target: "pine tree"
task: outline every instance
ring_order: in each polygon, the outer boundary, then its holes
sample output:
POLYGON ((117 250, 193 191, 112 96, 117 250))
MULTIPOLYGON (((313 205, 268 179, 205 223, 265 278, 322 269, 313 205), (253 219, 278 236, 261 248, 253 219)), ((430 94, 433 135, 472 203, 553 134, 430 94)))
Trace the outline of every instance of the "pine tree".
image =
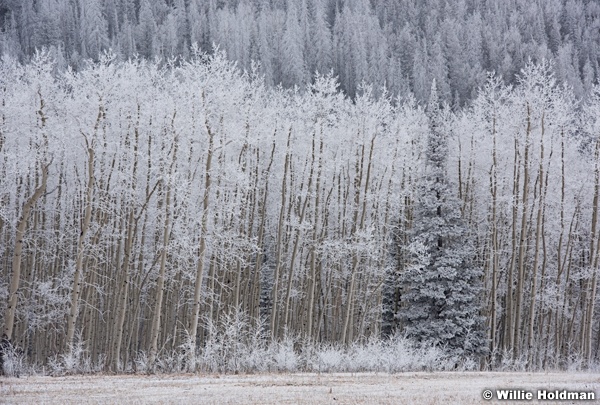
POLYGON ((287 87, 291 87, 295 85, 303 86, 307 83, 306 76, 306 72, 304 58, 304 53, 301 27, 298 18, 297 10, 293 2, 289 2, 285 28, 282 39, 283 51, 282 55, 283 85, 287 87))
POLYGON ((102 13, 100 1, 96 0, 82 1, 80 4, 81 8, 82 22, 80 31, 81 41, 81 55, 85 58, 98 59, 102 51, 108 48, 109 43, 108 32, 108 24, 102 13))
POLYGON ((158 50, 159 50, 157 33, 158 29, 151 5, 148 0, 146 0, 141 3, 139 20, 137 41, 138 51, 143 58, 151 59, 158 56, 158 50))
POLYGON ((402 308, 400 314, 406 335, 418 342, 440 346, 457 355, 482 355, 486 349, 483 317, 479 315, 480 307, 478 300, 482 270, 471 263, 475 253, 473 245, 469 240, 469 233, 462 221, 459 200, 452 194, 445 170, 448 149, 446 135, 442 130, 442 112, 439 107, 435 79, 432 84, 428 110, 430 130, 425 153, 425 172, 418 185, 414 203, 413 226, 409 233, 409 244, 405 248, 409 263, 400 277, 402 292, 402 308))

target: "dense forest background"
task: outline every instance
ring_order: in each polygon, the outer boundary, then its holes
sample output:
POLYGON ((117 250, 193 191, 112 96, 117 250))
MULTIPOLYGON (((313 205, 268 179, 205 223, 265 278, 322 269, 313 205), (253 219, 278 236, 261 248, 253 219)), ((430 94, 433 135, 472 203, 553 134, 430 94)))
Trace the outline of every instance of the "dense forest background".
POLYGON ((49 48, 63 70, 68 65, 80 69, 89 59, 97 61, 104 50, 110 49, 122 60, 138 57, 153 60, 158 58, 165 62, 175 57, 187 59, 191 54, 195 43, 201 51, 212 53, 216 44, 241 70, 252 71, 254 61, 259 63, 258 70, 268 85, 298 86, 302 89, 315 80, 314 71, 326 74, 332 70, 339 79, 342 91, 353 98, 363 82, 371 84, 378 95, 384 87, 394 96, 413 93, 418 101, 427 101, 432 79, 437 81, 440 98, 455 106, 462 105, 473 98, 486 79, 486 72, 494 71, 508 83, 513 83, 516 76, 529 60, 537 63, 543 59, 552 61, 557 79, 571 86, 577 98, 586 97, 598 76, 600 55, 600 4, 594 0, 456 0, 396 1, 374 0, 59 0, 0 0, 0 53, 12 55, 22 61, 30 60, 36 49, 49 48))
POLYGON ((176 370, 247 371, 279 369, 390 370, 433 368, 539 369, 596 367, 600 356, 598 280, 600 273, 600 89, 597 85, 600 5, 593 1, 466 1, 462 2, 256 1, 0 0, 2 23, 0 75, 0 313, 4 337, 0 347, 5 370, 22 361, 59 372, 176 370))

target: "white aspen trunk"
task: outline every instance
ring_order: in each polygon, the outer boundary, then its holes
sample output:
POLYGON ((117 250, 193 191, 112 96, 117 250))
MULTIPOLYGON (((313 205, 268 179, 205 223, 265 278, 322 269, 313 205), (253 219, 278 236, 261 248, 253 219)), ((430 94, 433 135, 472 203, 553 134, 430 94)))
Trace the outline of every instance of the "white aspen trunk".
MULTIPOLYGON (((562 253, 565 228, 565 154, 564 131, 561 131, 561 189, 560 212, 560 219, 561 231, 558 244, 557 256, 558 268, 556 280, 556 286, 560 292, 561 278, 564 271, 572 234, 571 229, 572 231, 573 220, 571 222, 565 254, 562 253)), ((557 364, 559 356, 561 335, 559 331, 559 313, 557 309, 554 313, 554 350, 555 364, 557 364)), ((546 348, 546 358, 548 349, 549 344, 546 348)), ((563 295, 563 301, 565 299, 563 295)))
MULTIPOLYGON (((162 249, 160 257, 160 265, 155 294, 155 304, 150 336, 150 340, 149 361, 150 367, 154 367, 158 350, 158 338, 161 327, 161 320, 162 312, 166 266, 167 249, 169 244, 171 212, 171 196, 172 186, 163 180, 163 187, 166 191, 164 199, 164 213, 165 217, 164 224, 162 245, 162 249)), ((177 151, 177 135, 172 141, 173 154, 171 163, 169 169, 169 177, 168 181, 171 181, 173 170, 175 164, 177 151)), ((175 120, 175 113, 172 119, 175 120)))
MULTIPOLYGON (((559 347, 559 351, 557 351, 557 364, 559 361, 561 356, 567 355, 567 346, 565 343, 571 338, 568 333, 568 330, 565 330, 565 321, 568 321, 566 315, 567 311, 566 310, 567 306, 571 301, 571 273, 573 260, 572 243, 567 246, 569 248, 565 256, 566 265, 565 274, 564 289, 561 312, 560 322, 557 331, 557 338, 560 342, 559 347)), ((569 238, 575 240, 576 238, 576 233, 579 227, 580 215, 579 211, 580 207, 578 205, 575 210, 569 233, 569 238), (574 220, 575 225, 572 224, 574 220)))
POLYGON ((281 269, 282 255, 283 245, 282 241, 284 229, 285 208, 286 200, 286 184, 290 161, 290 147, 291 133, 292 129, 290 128, 288 135, 284 168, 281 190, 281 205, 277 233, 276 262, 274 276, 274 283, 272 293, 272 305, 270 329, 272 339, 277 338, 279 327, 277 320, 278 316, 278 299, 279 281, 281 269))
POLYGON ((523 181, 522 204, 522 211, 520 237, 518 258, 519 262, 518 271, 516 302, 514 314, 514 333, 513 338, 514 348, 513 355, 515 359, 520 355, 521 349, 521 330, 522 301, 523 303, 526 252, 527 240, 527 222, 528 208, 529 186, 529 144, 531 128, 530 115, 530 107, 527 105, 527 120, 525 144, 523 181))
MULTIPOLYGON (((241 202, 238 229, 238 235, 252 235, 252 211, 250 194, 241 187, 238 191, 237 187, 234 196, 240 195, 239 199, 241 202)), ((232 313, 236 313, 241 309, 240 306, 242 287, 243 272, 247 266, 242 263, 247 255, 244 248, 240 255, 236 260, 235 271, 232 278, 235 278, 233 289, 232 299, 229 305, 234 307, 232 313)), ((248 166, 248 161, 249 145, 248 147, 247 136, 238 158, 238 163, 244 176, 249 171, 248 166)), ((233 229, 235 216, 232 214, 230 225, 233 229)), ((249 126, 246 122, 246 136, 249 130, 249 126)))
POLYGON ((538 180, 539 190, 539 200, 536 221, 535 246, 534 249, 534 261, 532 271, 532 283, 530 301, 530 307, 527 344, 528 355, 530 364, 533 359, 535 351, 533 347, 534 329, 536 310, 537 284, 539 259, 540 242, 542 223, 542 215, 545 204, 544 193, 544 170, 543 166, 544 158, 544 147, 543 143, 544 131, 544 116, 542 113, 541 122, 540 155, 538 180))
POLYGON ((314 309, 316 305, 315 299, 317 270, 316 249, 319 242, 317 239, 319 222, 320 196, 321 173, 322 169, 323 138, 321 138, 320 142, 315 193, 314 216, 312 240, 312 244, 310 252, 310 268, 309 291, 308 302, 307 331, 307 337, 311 342, 313 339, 314 309))
POLYGON ((195 372, 196 366, 196 361, 195 357, 196 349, 197 333, 200 311, 200 300, 205 266, 206 246, 207 230, 209 203, 209 198, 211 187, 211 178, 212 162, 214 143, 214 135, 206 119, 205 124, 209 140, 205 172, 205 186, 203 198, 200 236, 197 267, 195 280, 193 301, 191 322, 189 330, 190 342, 188 349, 188 369, 195 372))
POLYGON ((586 310, 587 314, 584 327, 584 357, 590 366, 592 362, 592 349, 594 313, 597 289, 598 287, 598 270, 600 258, 600 236, 597 228, 599 219, 598 208, 599 210, 600 190, 600 140, 597 140, 595 151, 595 175, 594 194, 592 208, 592 223, 590 253, 590 266, 593 270, 593 274, 591 282, 591 288, 586 305, 586 310))
MULTIPOLYGON (((362 204, 362 208, 359 203, 360 199, 360 190, 362 186, 364 161, 364 144, 361 149, 360 168, 357 172, 357 177, 355 180, 356 189, 355 200, 355 210, 353 230, 353 237, 359 231, 363 231, 366 215, 366 207, 371 170, 372 160, 375 139, 375 135, 371 141, 370 149, 368 158, 366 179, 364 183, 364 190, 362 204), (358 219, 358 212, 361 208, 361 213, 360 222, 358 219)), ((357 251, 353 255, 350 285, 348 293, 346 310, 344 324, 342 332, 342 336, 344 344, 349 344, 353 338, 353 331, 354 325, 351 324, 351 319, 353 319, 354 299, 354 292, 358 268, 360 261, 357 251)))
POLYGON ((171 187, 166 184, 167 190, 165 200, 165 220, 163 234, 162 249, 160 257, 160 263, 159 274, 156 287, 154 311, 150 336, 151 342, 149 354, 149 363, 152 368, 154 366, 158 349, 158 338, 161 326, 162 305, 164 292, 164 286, 166 267, 166 263, 167 249, 169 241, 170 225, 170 211, 171 187))
POLYGON ((9 297, 8 304, 5 315, 5 330, 4 332, 9 340, 13 339, 14 322, 18 298, 17 294, 20 282, 21 265, 23 244, 24 235, 28 220, 32 209, 35 205, 46 189, 49 171, 50 162, 42 167, 42 178, 39 186, 27 200, 23 207, 22 213, 17 225, 14 250, 12 258, 12 272, 11 283, 9 289, 9 297))
POLYGON ((497 163, 496 123, 496 117, 494 113, 492 125, 493 148, 492 151, 492 169, 490 174, 492 205, 492 216, 491 220, 492 226, 491 245, 491 256, 492 280, 491 297, 490 322, 491 326, 490 331, 490 352, 493 357, 497 347, 496 337, 497 319, 497 293, 498 273, 499 263, 497 217, 497 172, 498 168, 497 163))
MULTIPOLYGON (((349 334, 350 320, 353 309, 353 300, 356 278, 356 274, 359 263, 358 253, 353 251, 352 258, 352 263, 350 283, 347 295, 345 312, 343 326, 341 333, 341 341, 346 344, 349 343, 349 334)), ((362 175, 364 164, 364 144, 361 149, 361 155, 359 159, 357 156, 356 169, 356 173, 354 182, 355 186, 354 201, 354 211, 351 234, 353 239, 356 240, 356 233, 358 229, 358 216, 360 204, 360 195, 362 179, 362 175)))
MULTIPOLYGON (((549 159, 546 167, 544 185, 543 196, 544 205, 542 209, 541 230, 542 254, 542 258, 540 280, 540 291, 544 291, 546 286, 549 282, 546 276, 548 253, 546 238, 546 199, 548 188, 551 159, 549 159)), ((552 309, 548 309, 547 311, 539 311, 539 334, 545 336, 546 340, 544 343, 545 350, 542 358, 542 351, 538 349, 538 354, 542 361, 542 368, 546 369, 546 365, 548 354, 548 350, 551 345, 551 336, 550 331, 552 315, 552 309), (544 327, 546 324, 546 330, 544 334, 544 327)), ((551 146, 550 156, 551 158, 553 152, 552 147, 551 146)), ((563 223, 561 223, 561 235, 562 233, 562 229, 563 223)))
POLYGON ((90 146, 87 138, 85 138, 88 156, 88 175, 86 191, 86 207, 77 246, 76 266, 72 288, 70 309, 68 317, 67 326, 66 343, 68 352, 72 350, 73 342, 79 308, 79 299, 83 282, 82 278, 84 249, 84 241, 91 221, 92 211, 92 198, 94 178, 94 151, 90 146))
POLYGON ((127 237, 125 242, 123 259, 121 266, 121 271, 123 275, 120 291, 120 295, 116 305, 116 313, 112 341, 113 339, 112 371, 121 371, 121 366, 120 355, 123 336, 124 326, 129 292, 130 276, 129 270, 131 253, 134 236, 134 221, 133 208, 131 208, 128 216, 127 225, 127 237))
POLYGON ((290 328, 291 306, 291 292, 294 279, 294 270, 300 244, 301 227, 303 226, 307 207, 312 189, 315 157, 314 154, 315 144, 313 136, 312 147, 312 151, 311 164, 308 181, 306 195, 303 202, 299 218, 298 229, 296 229, 289 271, 289 276, 285 300, 284 317, 284 328, 290 328))
POLYGON ((516 266, 517 244, 517 239, 516 235, 518 216, 519 183, 520 176, 518 143, 516 137, 514 142, 513 183, 513 195, 514 199, 512 208, 511 237, 511 257, 510 264, 508 268, 506 300, 506 314, 505 312, 506 321, 504 343, 505 350, 514 352, 514 320, 513 299, 514 291, 513 287, 515 266, 516 266))
POLYGON ((268 195, 269 181, 268 179, 274 158, 275 147, 276 145, 274 140, 273 142, 269 164, 266 170, 263 174, 265 181, 265 186, 264 186, 262 202, 260 205, 260 223, 258 233, 257 245, 260 249, 258 253, 254 271, 253 289, 251 307, 251 313, 254 319, 258 319, 260 314, 260 294, 261 290, 260 285, 260 275, 263 259, 263 251, 262 253, 264 239, 266 216, 266 208, 268 195))

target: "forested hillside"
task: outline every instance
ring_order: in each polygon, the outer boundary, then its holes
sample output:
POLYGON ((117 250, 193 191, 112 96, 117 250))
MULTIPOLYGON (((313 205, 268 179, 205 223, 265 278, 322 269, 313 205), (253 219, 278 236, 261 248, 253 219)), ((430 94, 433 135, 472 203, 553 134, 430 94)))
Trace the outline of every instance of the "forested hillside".
POLYGON ((392 1, 374 0, 96 0, 0 0, 0 52, 28 62, 37 49, 48 48, 57 59, 60 70, 70 66, 81 69, 87 59, 98 60, 103 51, 110 49, 122 60, 138 57, 166 62, 174 57, 189 58, 195 43, 201 51, 212 53, 214 44, 219 47, 243 70, 251 71, 253 60, 261 65, 257 68, 269 85, 298 86, 303 89, 313 82, 315 70, 325 74, 332 70, 339 78, 342 90, 352 97, 359 91, 362 81, 373 85, 377 95, 384 85, 391 94, 405 96, 411 91, 418 101, 427 101, 431 79, 436 79, 441 99, 452 105, 462 105, 476 96, 477 89, 485 83, 487 71, 494 71, 508 83, 515 83, 515 76, 529 61, 538 62, 545 58, 553 62, 557 79, 570 85, 578 98, 587 96, 599 73, 600 49, 600 4, 595 0, 456 0, 392 1))
POLYGON ((341 361, 346 371, 423 369, 436 362, 438 368, 531 369, 596 367, 600 361, 598 278, 600 274, 600 90, 598 83, 600 4, 595 1, 367 1, 27 0, 0 0, 0 328, 0 370, 21 362, 62 372, 89 370, 334 370, 341 361))

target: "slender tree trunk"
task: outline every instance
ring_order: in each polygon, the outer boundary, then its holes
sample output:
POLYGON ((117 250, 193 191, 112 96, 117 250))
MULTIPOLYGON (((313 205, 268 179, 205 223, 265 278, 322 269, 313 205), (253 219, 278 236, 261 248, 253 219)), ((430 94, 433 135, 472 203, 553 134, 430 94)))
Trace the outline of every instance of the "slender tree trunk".
POLYGON ((523 182, 521 226, 518 259, 519 264, 518 269, 518 273, 516 299, 516 304, 514 314, 514 333, 513 340, 515 349, 513 353, 515 360, 521 353, 521 338, 522 322, 521 318, 522 312, 522 306, 524 291, 525 265, 527 241, 527 222, 528 208, 529 186, 529 147, 531 127, 530 116, 530 107, 527 105, 527 121, 525 142, 523 182))
POLYGON ((301 229, 304 223, 307 207, 309 202, 312 189, 314 170, 314 164, 315 158, 314 154, 315 146, 314 138, 313 137, 311 163, 307 187, 306 196, 303 202, 298 221, 298 227, 295 231, 295 235, 290 264, 288 284, 286 294, 284 313, 284 327, 290 327, 289 321, 291 316, 290 305, 291 291, 294 279, 294 270, 300 244, 300 236, 302 232, 301 229))
MULTIPOLYGON (((544 147, 543 143, 544 133, 544 115, 542 115, 541 122, 540 155, 538 180, 539 190, 539 199, 536 222, 535 242, 534 253, 534 259, 532 271, 532 284, 530 297, 529 326, 528 330, 527 347, 530 366, 536 351, 533 346, 534 332, 534 328, 536 312, 537 284, 539 259, 540 242, 542 223, 542 214, 545 206, 544 191, 544 147)), ((537 332, 541 333, 541 329, 537 332)))
POLYGON ((258 233, 257 245, 259 248, 255 265, 253 285, 253 291, 252 308, 251 313, 254 319, 259 319, 260 313, 260 298, 261 290, 260 275, 262 270, 263 258, 263 248, 265 229, 265 223, 267 218, 266 209, 267 204, 269 180, 268 180, 271 168, 274 158, 276 144, 274 140, 272 147, 269 165, 263 175, 265 184, 259 210, 260 222, 258 233))
POLYGON ((50 162, 42 167, 42 177, 39 186, 24 204, 21 216, 17 224, 15 240, 15 245, 12 260, 12 272, 11 283, 9 289, 9 299, 5 317, 5 334, 10 341, 13 337, 14 322, 18 296, 17 294, 20 282, 22 253, 25 231, 31 211, 46 189, 49 171, 50 162))
POLYGON ((512 351, 515 356, 515 347, 514 337, 515 319, 513 306, 514 294, 514 276, 517 258, 517 233, 518 211, 519 186, 520 176, 518 143, 516 137, 514 143, 513 184, 513 195, 514 199, 512 205, 511 240, 511 257, 510 264, 508 268, 507 282, 505 322, 506 323, 505 330, 506 335, 504 339, 505 346, 505 350, 512 351))
POLYGON ((316 250, 319 242, 317 239, 318 235, 320 200, 320 189, 322 164, 323 142, 322 137, 320 141, 319 152, 317 174, 315 193, 314 213, 312 241, 310 252, 310 267, 309 290, 308 303, 307 336, 309 340, 313 341, 313 334, 314 312, 316 304, 315 300, 317 271, 317 255, 316 250))
POLYGON ((113 347, 112 362, 111 366, 113 371, 120 371, 122 364, 120 360, 122 340, 123 338, 124 324, 126 315, 129 292, 130 276, 129 271, 131 254, 134 237, 134 219, 133 208, 131 208, 127 217, 127 235, 124 247, 123 259, 120 266, 122 277, 119 298, 116 303, 115 310, 115 319, 112 339, 113 347))
POLYGON ((200 236, 198 258, 194 288, 194 293, 191 322, 189 330, 190 340, 188 359, 188 367, 191 371, 195 371, 196 365, 195 355, 198 324, 200 312, 200 303, 205 264, 208 215, 209 205, 209 198, 211 186, 211 178, 212 162, 214 143, 214 133, 206 120, 205 124, 209 139, 205 172, 205 186, 203 198, 200 236))
MULTIPOLYGON (((556 287, 560 292, 561 286, 561 278, 564 271, 569 248, 571 242, 573 221, 571 221, 565 253, 563 254, 563 249, 565 226, 565 150, 564 129, 561 133, 561 189, 560 212, 560 219, 561 231, 558 244, 557 255, 558 268, 556 280, 556 287)), ((559 357, 560 349, 560 340, 561 336, 559 330, 559 312, 557 309, 554 313, 554 352, 555 358, 559 357)), ((546 348, 546 357, 548 351, 549 345, 546 348)))
MULTIPOLYGON (((171 201, 172 185, 163 180, 163 190, 166 190, 164 198, 164 216, 165 214, 159 273, 155 293, 155 304, 150 336, 151 341, 149 355, 149 361, 150 367, 154 367, 158 349, 158 338, 161 327, 161 321, 163 301, 167 252, 169 241, 171 222, 171 201)), ((172 141, 173 154, 168 174, 168 181, 172 181, 173 170, 176 160, 178 139, 176 135, 172 141)))
POLYGON ((278 299, 279 281, 282 264, 282 257, 283 245, 282 241, 284 229, 285 210, 286 202, 286 185, 290 161, 290 152, 291 128, 289 129, 286 150, 286 154, 284 166, 284 170, 281 188, 281 204, 277 232, 276 254, 276 258, 272 296, 271 325, 270 323, 271 338, 274 339, 278 336, 278 332, 279 326, 277 321, 278 313, 278 299))
MULTIPOLYGON (((366 178, 364 184, 364 192, 361 209, 359 205, 360 191, 362 185, 364 160, 364 144, 361 149, 360 168, 357 172, 357 177, 355 180, 356 189, 355 198, 355 210, 353 235, 356 239, 356 232, 364 230, 365 224, 367 199, 369 187, 372 165, 372 159, 376 135, 371 140, 367 166, 366 178), (359 208, 362 210, 359 223, 357 215, 359 208)), ((357 252, 353 252, 351 279, 348 294, 346 311, 344 325, 342 333, 344 343, 349 344, 353 338, 353 326, 350 321, 353 315, 354 303, 353 299, 354 295, 355 283, 360 259, 357 252)))
POLYGON ((490 330, 490 352, 493 357, 497 347, 496 337, 497 319, 497 289, 498 279, 499 257, 497 213, 497 170, 498 172, 497 159, 496 130, 496 118, 494 113, 492 125, 492 136, 493 140, 492 159, 492 167, 490 175, 490 183, 492 203, 492 209, 491 224, 492 228, 491 243, 491 256, 490 254, 492 273, 492 278, 490 320, 491 327, 490 330))
POLYGON ((591 365, 592 359, 592 343, 593 335, 594 313, 598 280, 598 270, 600 258, 600 236, 598 231, 600 190, 600 140, 597 140, 595 151, 595 171, 594 194, 592 206, 592 223, 590 253, 590 266, 593 272, 591 283, 591 289, 588 296, 584 329, 584 356, 587 361, 588 365, 591 365))
MULTIPOLYGON (((349 330, 351 317, 353 309, 353 301, 356 278, 356 274, 358 270, 359 261, 358 252, 354 251, 359 247, 355 246, 352 255, 352 264, 350 278, 350 284, 347 292, 345 313, 344 318, 343 328, 341 332, 341 341, 346 344, 349 344, 350 335, 349 330)), ((358 223, 358 215, 360 207, 360 196, 364 163, 364 144, 361 148, 361 157, 357 156, 356 169, 354 184, 355 188, 354 193, 354 213, 352 223, 352 237, 355 243, 357 241, 357 236, 356 234, 359 228, 358 223)))
POLYGON ((76 325, 77 317, 79 309, 79 298, 81 291, 81 287, 83 283, 82 277, 84 248, 84 241, 91 221, 92 211, 92 196, 94 180, 94 152, 86 138, 86 143, 88 155, 88 175, 86 193, 86 206, 77 246, 76 267, 74 276, 70 309, 68 318, 66 340, 67 350, 72 351, 73 341, 76 325))

